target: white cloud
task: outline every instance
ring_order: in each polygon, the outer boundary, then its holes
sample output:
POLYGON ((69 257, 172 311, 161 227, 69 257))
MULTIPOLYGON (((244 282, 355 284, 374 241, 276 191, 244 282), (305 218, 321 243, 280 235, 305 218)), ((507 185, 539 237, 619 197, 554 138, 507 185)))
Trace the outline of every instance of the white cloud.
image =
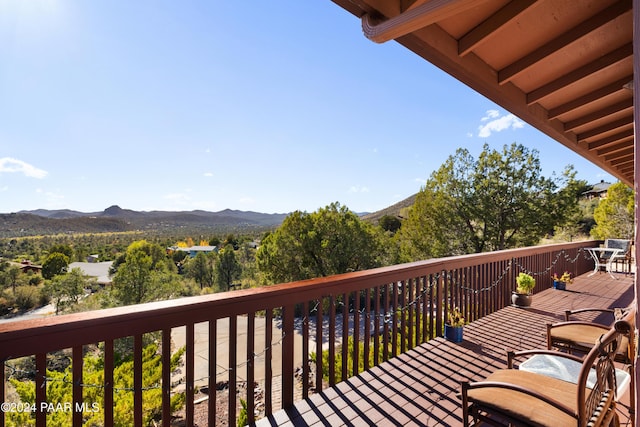
POLYGON ((478 137, 485 138, 489 137, 494 132, 500 132, 504 130, 511 129, 515 130, 516 129, 523 128, 525 123, 514 115, 512 114, 508 114, 500 117, 500 113, 497 110, 487 110, 485 117, 481 118, 481 122, 485 123, 479 127, 478 137))
POLYGON ((205 172, 203 175, 206 177, 213 177, 213 173, 211 172, 205 172))
POLYGON ((365 186, 361 187, 362 186, 351 186, 349 190, 350 193, 368 193, 370 192, 369 188, 365 186))
POLYGON ((49 173, 41 169, 35 167, 23 161, 8 157, 3 157, 5 158, 0 158, 0 173, 5 172, 10 172, 8 173, 16 172, 21 173, 28 177, 42 179, 49 173))

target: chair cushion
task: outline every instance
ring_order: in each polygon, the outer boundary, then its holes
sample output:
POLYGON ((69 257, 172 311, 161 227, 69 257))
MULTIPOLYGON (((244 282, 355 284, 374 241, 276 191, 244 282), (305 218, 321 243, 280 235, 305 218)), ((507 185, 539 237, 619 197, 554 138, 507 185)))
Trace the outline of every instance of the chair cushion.
MULTIPOLYGON (((511 390, 489 387, 487 388, 469 389, 467 395, 470 401, 489 408, 494 408, 500 412, 516 419, 526 420, 527 424, 535 426, 551 426, 555 427, 570 426, 576 427, 577 418, 531 396, 511 390)), ((512 369, 505 369, 495 371, 487 377, 485 381, 495 381, 509 383, 533 390, 561 403, 577 412, 577 385, 572 383, 534 373, 512 369)))
MULTIPOLYGON (((560 343, 565 343, 578 350, 585 352, 589 351, 603 334, 607 332, 609 328, 605 326, 594 324, 568 323, 570 324, 562 324, 554 326, 550 329, 551 341, 552 345, 560 343)), ((628 337, 622 336, 619 348, 616 353, 616 360, 624 361, 628 359, 628 337)))

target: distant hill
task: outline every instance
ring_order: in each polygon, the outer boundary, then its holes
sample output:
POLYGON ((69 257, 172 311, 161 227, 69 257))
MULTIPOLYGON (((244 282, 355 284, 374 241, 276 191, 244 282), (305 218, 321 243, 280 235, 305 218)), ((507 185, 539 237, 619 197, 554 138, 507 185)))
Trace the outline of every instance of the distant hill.
POLYGON ((118 206, 112 206, 101 212, 86 213, 70 210, 48 210, 42 209, 6 214, 0 214, 0 237, 14 237, 32 235, 45 235, 63 233, 85 233, 162 230, 171 229, 208 230, 219 230, 267 228, 280 225, 288 214, 268 214, 246 211, 231 210, 227 209, 219 212, 197 211, 157 211, 143 212, 123 209, 118 206))
MULTIPOLYGON (((137 231, 170 231, 233 232, 274 228, 280 225, 288 214, 270 214, 226 209, 218 212, 212 212, 200 210, 188 211, 134 211, 114 205, 101 212, 86 213, 67 209, 55 210, 40 209, 0 215, 0 238, 68 233, 95 233, 137 231)), ((383 215, 406 217, 408 208, 414 204, 416 195, 413 195, 387 208, 372 213, 360 214, 363 220, 376 224, 383 215)))
POLYGON ((394 216, 404 218, 406 218, 408 214, 408 209, 415 203, 415 199, 418 194, 415 194, 393 205, 379 211, 362 216, 362 219, 376 224, 378 223, 379 219, 386 215, 394 216))

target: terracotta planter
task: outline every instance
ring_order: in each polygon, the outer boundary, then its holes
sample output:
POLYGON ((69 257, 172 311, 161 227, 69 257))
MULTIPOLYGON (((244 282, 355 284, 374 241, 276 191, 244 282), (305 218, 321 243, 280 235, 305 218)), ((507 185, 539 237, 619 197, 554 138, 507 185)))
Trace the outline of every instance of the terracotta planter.
POLYGON ((512 293, 512 303, 514 306, 521 307, 528 307, 531 305, 532 301, 532 295, 528 294, 521 294, 514 291, 512 293))

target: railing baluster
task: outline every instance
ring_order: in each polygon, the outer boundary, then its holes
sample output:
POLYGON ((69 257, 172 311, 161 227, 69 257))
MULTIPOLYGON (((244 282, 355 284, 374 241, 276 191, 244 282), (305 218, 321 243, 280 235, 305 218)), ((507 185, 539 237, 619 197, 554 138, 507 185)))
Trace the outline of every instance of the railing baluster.
POLYGON ((378 365, 380 361, 379 359, 380 347, 380 321, 381 317, 380 304, 380 286, 376 286, 374 296, 375 299, 374 304, 374 313, 373 317, 374 325, 374 342, 373 349, 374 353, 373 357, 373 361, 374 367, 378 365))
POLYGON ((370 308, 371 304, 371 289, 368 288, 364 290, 365 302, 364 332, 364 344, 363 348, 364 352, 363 359, 364 357, 364 370, 368 370, 370 367, 369 358, 370 360, 370 352, 371 330, 371 312, 370 308))
POLYGON ((330 297, 329 316, 329 355, 328 359, 329 369, 329 385, 331 386, 335 385, 335 360, 336 362, 335 353, 336 331, 336 309, 335 296, 331 295, 330 297))
POLYGON ((356 291, 353 295, 354 295, 354 304, 353 315, 353 340, 354 344, 353 351, 353 362, 352 375, 357 375, 359 372, 359 362, 360 350, 359 352, 360 336, 360 292, 356 291))
POLYGON ((252 312, 247 315, 247 380, 246 392, 247 394, 246 398, 247 410, 247 420, 250 425, 255 421, 255 405, 254 401, 255 389, 255 368, 254 363, 255 353, 254 349, 255 345, 255 313, 252 312))
POLYGON ((78 427, 82 426, 83 416, 83 411, 79 410, 82 406, 83 398, 83 345, 78 346, 74 346, 72 350, 72 406, 73 404, 72 413, 72 422, 74 427, 78 427))
POLYGON ((323 337, 323 299, 321 298, 316 301, 317 306, 316 317, 316 355, 315 390, 318 394, 322 389, 322 367, 323 363, 322 360, 323 349, 322 345, 323 337))
POLYGON ((400 290, 398 308, 397 306, 396 311, 399 311, 400 317, 400 352, 403 353, 406 351, 407 345, 407 323, 406 319, 408 314, 406 308, 407 301, 406 301, 408 281, 404 280, 400 282, 400 290))
POLYGON ((142 363, 143 359, 142 355, 143 351, 143 338, 141 334, 137 334, 134 336, 133 359, 134 362, 133 367, 133 386, 134 408, 134 426, 139 427, 143 427, 143 401, 142 397, 143 375, 143 368, 142 363))
POLYGON ((114 401, 114 378, 113 374, 114 368, 114 341, 111 339, 104 341, 104 392, 104 406, 102 409, 104 412, 104 426, 110 426, 114 425, 113 411, 114 401))
POLYGON ((228 425, 236 425, 236 412, 237 398, 236 399, 237 386, 237 315, 229 316, 229 337, 228 352, 229 356, 228 365, 229 369, 228 374, 229 391, 228 392, 228 425))
POLYGON ((272 385, 273 381, 272 374, 272 351, 273 317, 273 313, 271 308, 265 310, 265 386, 265 415, 271 415, 273 411, 272 404, 272 397, 273 389, 272 385))
POLYGON ((309 394, 309 362, 308 364, 309 356, 309 319, 310 315, 309 308, 309 304, 306 300, 303 304, 302 329, 302 364, 303 398, 307 398, 309 394))
POLYGON ((282 402, 283 408, 288 408, 292 406, 294 401, 294 328, 294 305, 288 305, 283 307, 282 330, 283 337, 282 344, 282 402))
POLYGON ((208 361, 208 371, 209 375, 208 382, 208 392, 209 396, 208 407, 208 426, 216 426, 216 415, 217 381, 217 319, 213 319, 209 320, 208 361))
POLYGON ((341 356, 342 354, 341 378, 342 382, 348 378, 348 348, 349 326, 349 294, 345 293, 342 297, 343 297, 342 317, 342 349, 341 356))
POLYGON ((163 427, 170 427, 171 419, 171 341, 171 329, 167 328, 162 330, 162 345, 161 349, 162 353, 162 423, 163 427))
POLYGON ((194 403, 193 399, 195 394, 194 383, 195 376, 194 371, 195 367, 194 363, 195 347, 195 343, 194 324, 189 322, 186 326, 185 342, 186 346, 185 358, 186 362, 186 384, 185 391, 186 397, 185 412, 186 418, 185 420, 188 427, 194 425, 194 403))
POLYGON ((414 337, 418 332, 417 328, 415 328, 414 317, 415 310, 416 306, 414 299, 414 293, 415 279, 413 278, 408 280, 407 279, 408 293, 408 326, 408 348, 410 349, 415 347, 414 337))
MULTIPOLYGON (((5 375, 5 365, 3 364, 0 368, 0 379, 1 383, 0 388, 0 404, 5 402, 5 386, 7 379, 5 375)), ((0 411, 0 427, 5 427, 5 411, 0 411)))
POLYGON ((35 355, 36 361, 35 391, 36 415, 36 427, 46 427, 46 419, 47 411, 43 408, 42 403, 46 403, 46 382, 47 384, 46 375, 46 353, 39 353, 35 355))
POLYGON ((397 356, 398 352, 398 290, 398 282, 394 281, 391 286, 392 292, 392 317, 391 317, 393 321, 392 326, 392 350, 391 357, 397 356))
POLYGON ((383 335, 383 361, 387 361, 389 358, 389 345, 390 341, 389 338, 389 321, 395 320, 392 313, 390 313, 390 298, 389 294, 392 288, 392 285, 386 284, 383 289, 384 293, 384 306, 383 310, 384 314, 383 335))

